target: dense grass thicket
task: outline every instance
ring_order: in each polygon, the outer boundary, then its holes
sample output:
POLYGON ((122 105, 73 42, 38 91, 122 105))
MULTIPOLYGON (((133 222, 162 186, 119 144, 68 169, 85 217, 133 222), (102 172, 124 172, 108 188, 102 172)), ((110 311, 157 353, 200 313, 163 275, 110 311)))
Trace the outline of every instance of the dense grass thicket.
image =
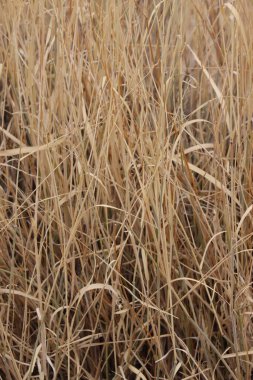
POLYGON ((253 2, 249 0, 9 0, 0 2, 0 340, 0 378, 8 380, 82 380, 150 380, 251 380, 253 372, 253 254, 253 20, 253 2))

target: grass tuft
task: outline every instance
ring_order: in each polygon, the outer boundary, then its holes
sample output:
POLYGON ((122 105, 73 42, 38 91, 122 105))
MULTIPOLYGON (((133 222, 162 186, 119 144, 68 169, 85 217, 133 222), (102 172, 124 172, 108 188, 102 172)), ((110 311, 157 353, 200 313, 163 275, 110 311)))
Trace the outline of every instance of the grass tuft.
POLYGON ((250 1, 196 0, 82 0, 1 1, 0 24, 0 363, 0 378, 8 380, 52 379, 93 380, 137 379, 251 380, 253 373, 253 330, 252 326, 253 238, 252 206, 253 202, 253 131, 252 126, 253 104, 253 6, 250 1))

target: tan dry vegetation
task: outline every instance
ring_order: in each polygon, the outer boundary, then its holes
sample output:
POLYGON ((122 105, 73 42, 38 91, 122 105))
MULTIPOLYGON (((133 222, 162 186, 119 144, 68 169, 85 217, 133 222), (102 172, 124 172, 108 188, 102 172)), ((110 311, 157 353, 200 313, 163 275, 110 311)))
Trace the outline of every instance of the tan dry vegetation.
POLYGON ((253 39, 253 10, 251 0, 224 1, 220 0, 71 0, 1 1, 0 24, 1 101, 0 152, 0 290, 1 308, 0 331, 0 377, 7 380, 52 379, 137 379, 250 380, 252 375, 253 339, 252 316, 253 310, 252 281, 252 191, 253 39))

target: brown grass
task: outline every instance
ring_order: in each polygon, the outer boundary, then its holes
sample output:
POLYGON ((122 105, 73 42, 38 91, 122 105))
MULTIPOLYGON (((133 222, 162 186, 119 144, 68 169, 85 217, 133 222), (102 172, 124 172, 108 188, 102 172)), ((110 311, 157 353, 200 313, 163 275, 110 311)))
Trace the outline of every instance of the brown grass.
POLYGON ((0 147, 0 378, 10 380, 59 379, 137 379, 251 380, 253 371, 252 284, 253 132, 251 119, 253 114, 253 3, 249 0, 226 1, 220 0, 10 0, 1 2, 0 21, 0 147))

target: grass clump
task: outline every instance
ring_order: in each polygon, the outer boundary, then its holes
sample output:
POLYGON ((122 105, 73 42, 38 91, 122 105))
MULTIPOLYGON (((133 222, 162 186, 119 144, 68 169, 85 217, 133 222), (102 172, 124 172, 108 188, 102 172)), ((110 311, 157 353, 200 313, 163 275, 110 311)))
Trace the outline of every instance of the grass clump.
POLYGON ((0 127, 0 290, 1 308, 0 331, 0 376, 6 380, 53 379, 139 379, 251 380, 253 347, 252 309, 252 148, 253 9, 250 1, 157 0, 29 1, 1 2, 0 23, 1 102, 0 127))

